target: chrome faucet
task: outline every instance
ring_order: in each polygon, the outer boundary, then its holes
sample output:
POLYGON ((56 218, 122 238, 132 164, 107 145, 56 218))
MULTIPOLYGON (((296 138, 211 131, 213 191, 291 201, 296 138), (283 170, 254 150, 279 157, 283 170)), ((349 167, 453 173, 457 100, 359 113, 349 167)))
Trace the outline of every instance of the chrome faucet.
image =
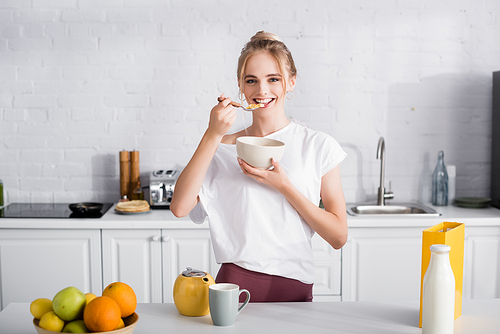
POLYGON ((385 144, 384 139, 382 136, 379 140, 377 150, 377 154, 376 158, 381 160, 380 181, 380 185, 378 189, 377 204, 377 205, 382 206, 386 205, 385 204, 385 199, 390 199, 394 198, 394 194, 390 191, 386 193, 384 185, 385 162, 385 144))

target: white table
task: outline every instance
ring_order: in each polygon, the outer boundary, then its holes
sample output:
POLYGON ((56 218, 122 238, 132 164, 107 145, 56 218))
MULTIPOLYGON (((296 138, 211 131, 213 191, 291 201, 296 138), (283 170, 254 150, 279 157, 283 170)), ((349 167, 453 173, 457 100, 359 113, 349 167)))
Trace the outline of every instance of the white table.
MULTIPOLYGON (((234 325, 227 327, 214 326, 209 315, 202 317, 188 317, 180 315, 173 304, 139 304, 137 310, 140 320, 133 334, 180 333, 302 333, 310 334, 323 333, 352 333, 383 334, 422 333, 418 326, 419 310, 418 300, 408 302, 324 302, 302 303, 251 303, 240 313, 234 325)), ((464 300, 462 316, 455 321, 455 334, 469 334, 500 333, 500 299, 491 299, 487 300, 464 300)), ((0 334, 35 334, 28 303, 11 303, 0 314, 0 334)))

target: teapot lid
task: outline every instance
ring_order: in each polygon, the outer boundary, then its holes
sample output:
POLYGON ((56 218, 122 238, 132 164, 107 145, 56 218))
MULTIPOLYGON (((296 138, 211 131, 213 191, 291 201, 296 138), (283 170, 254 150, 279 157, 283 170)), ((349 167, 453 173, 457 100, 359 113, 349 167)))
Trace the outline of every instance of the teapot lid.
POLYGON ((182 272, 182 275, 186 277, 202 277, 206 276, 206 273, 200 270, 194 269, 190 267, 187 267, 185 271, 182 272))

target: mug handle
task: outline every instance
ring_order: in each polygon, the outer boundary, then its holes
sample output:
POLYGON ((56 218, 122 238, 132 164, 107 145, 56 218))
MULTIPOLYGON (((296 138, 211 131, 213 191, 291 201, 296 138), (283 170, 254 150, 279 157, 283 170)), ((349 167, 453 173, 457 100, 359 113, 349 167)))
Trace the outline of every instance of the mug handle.
POLYGON ((238 309, 237 314, 239 314, 242 310, 248 303, 250 299, 250 293, 249 291, 245 289, 241 289, 239 292, 239 295, 241 295, 241 293, 245 292, 247 295, 246 299, 238 309))

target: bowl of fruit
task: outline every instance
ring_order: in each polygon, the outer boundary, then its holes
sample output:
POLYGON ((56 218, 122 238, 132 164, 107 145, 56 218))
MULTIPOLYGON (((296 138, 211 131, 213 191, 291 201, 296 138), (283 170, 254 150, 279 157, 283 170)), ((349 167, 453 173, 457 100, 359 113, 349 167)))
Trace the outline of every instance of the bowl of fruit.
POLYGON ((30 312, 34 316, 33 323, 35 328, 39 334, 51 334, 55 332, 74 333, 98 333, 121 334, 131 334, 137 325, 139 317, 135 311, 137 304, 137 298, 132 288, 123 282, 114 282, 107 286, 99 297, 92 293, 83 293, 75 287, 68 287, 58 292, 51 300, 47 298, 39 298, 30 303, 30 312))

